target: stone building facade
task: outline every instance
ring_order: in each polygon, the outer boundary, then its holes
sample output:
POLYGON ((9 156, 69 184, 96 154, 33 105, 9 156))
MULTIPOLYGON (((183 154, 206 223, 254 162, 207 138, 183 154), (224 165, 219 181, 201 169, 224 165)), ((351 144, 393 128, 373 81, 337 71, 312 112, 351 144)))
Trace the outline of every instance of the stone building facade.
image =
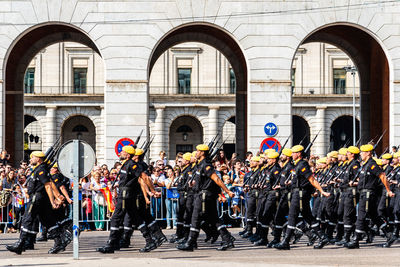
MULTIPOLYGON (((292 116, 298 102, 292 95, 292 68, 297 49, 302 45, 314 42, 324 42, 337 46, 350 56, 357 67, 360 79, 360 121, 362 137, 366 140, 388 129, 380 149, 390 144, 400 143, 400 108, 399 82, 400 57, 397 31, 400 25, 396 19, 400 10, 400 4, 392 1, 353 1, 345 6, 329 1, 264 1, 260 2, 238 1, 155 1, 151 2, 135 1, 51 1, 2 1, 0 5, 4 15, 0 19, 1 98, 0 136, 4 147, 18 159, 22 158, 24 141, 23 108, 23 85, 25 72, 33 57, 48 45, 60 42, 76 42, 86 45, 101 55, 104 65, 104 108, 98 111, 103 114, 104 129, 103 134, 104 160, 110 162, 115 158, 114 145, 118 139, 128 136, 136 136, 143 128, 147 137, 150 133, 151 117, 149 85, 155 62, 168 49, 183 42, 201 42, 214 47, 226 57, 236 75, 236 148, 241 154, 248 150, 257 150, 260 140, 265 137, 263 127, 266 122, 273 121, 280 127, 278 139, 285 139, 292 132, 292 116)), ((322 123, 330 107, 321 99, 314 119, 322 123)), ((323 145, 330 135, 326 131, 317 138, 315 152, 320 154, 328 148, 323 145)), ((46 109, 46 132, 56 126, 52 109, 46 109)), ((70 97, 77 109, 84 103, 84 99, 70 97)), ((317 128, 311 127, 311 136, 316 135, 317 128)), ((206 134, 210 135, 215 129, 214 125, 206 134)), ((45 142, 51 143, 55 140, 54 136, 45 142)), ((168 112, 167 107, 156 112, 168 112)), ((349 102, 341 97, 337 101, 349 102)), ((215 117, 215 110, 208 117, 215 117)))

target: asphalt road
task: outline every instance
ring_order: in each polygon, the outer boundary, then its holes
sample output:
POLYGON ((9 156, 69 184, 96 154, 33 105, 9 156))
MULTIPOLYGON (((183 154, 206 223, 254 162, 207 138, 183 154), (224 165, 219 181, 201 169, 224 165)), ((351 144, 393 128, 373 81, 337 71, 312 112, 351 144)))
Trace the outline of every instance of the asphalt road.
MULTIPOLYGON (((52 246, 53 241, 36 243, 35 250, 25 252, 20 256, 9 252, 5 249, 5 245, 15 242, 19 234, 0 234, 0 266, 93 266, 109 266, 114 263, 123 266, 141 266, 152 265, 165 267, 170 266, 232 266, 351 266, 400 266, 400 241, 387 249, 378 246, 385 241, 381 238, 376 238, 374 244, 361 243, 361 249, 351 250, 330 245, 321 250, 315 250, 311 247, 306 246, 306 240, 304 236, 299 244, 293 245, 291 251, 280 251, 263 247, 254 247, 247 241, 238 236, 239 229, 231 229, 232 232, 237 239, 234 249, 223 252, 216 251, 217 245, 211 245, 203 242, 204 236, 200 236, 199 249, 192 252, 183 252, 176 249, 174 244, 165 244, 161 247, 149 253, 139 253, 138 249, 144 246, 144 240, 136 230, 133 236, 131 248, 105 255, 95 252, 95 248, 104 245, 108 237, 108 232, 82 232, 80 239, 80 260, 72 260, 72 244, 69 245, 66 251, 56 255, 48 255, 47 251, 52 246)), ((164 231, 167 236, 172 235, 172 230, 164 231)))

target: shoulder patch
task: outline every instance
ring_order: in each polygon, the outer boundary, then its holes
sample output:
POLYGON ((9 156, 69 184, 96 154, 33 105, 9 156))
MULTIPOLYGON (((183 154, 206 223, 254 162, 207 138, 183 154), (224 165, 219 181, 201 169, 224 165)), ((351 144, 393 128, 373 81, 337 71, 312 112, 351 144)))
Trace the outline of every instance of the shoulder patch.
POLYGON ((375 165, 372 165, 371 168, 372 171, 375 167, 375 165))
POLYGON ((40 174, 38 175, 42 175, 44 172, 44 171, 42 171, 38 173, 40 174))
POLYGON ((305 167, 301 170, 303 172, 307 169, 305 167))
POLYGON ((359 167, 356 165, 352 167, 354 168, 352 169, 357 169, 359 167))
POLYGON ((211 167, 212 166, 207 166, 206 168, 207 172, 211 167))
POLYGON ((136 169, 137 165, 134 165, 132 168, 133 170, 136 169))
POLYGON ((279 171, 275 171, 274 173, 275 175, 279 173, 279 171))

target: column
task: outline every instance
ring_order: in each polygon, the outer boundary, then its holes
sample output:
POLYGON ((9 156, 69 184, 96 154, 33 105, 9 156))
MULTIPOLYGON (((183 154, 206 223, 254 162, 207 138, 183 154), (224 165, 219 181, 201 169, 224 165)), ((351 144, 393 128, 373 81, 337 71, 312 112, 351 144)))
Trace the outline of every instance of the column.
POLYGON ((96 130, 96 155, 98 162, 105 163, 105 130, 104 132, 105 124, 105 120, 104 118, 105 114, 104 107, 102 104, 100 107, 99 105, 100 111, 100 116, 99 129, 96 130))
POLYGON ((312 148, 312 153, 320 156, 324 156, 326 153, 329 146, 329 139, 328 141, 329 134, 326 128, 325 122, 325 118, 326 106, 317 106, 316 109, 315 124, 313 128, 312 133, 310 137, 311 141, 315 136, 321 128, 321 131, 316 140, 312 148))
POLYGON ((43 134, 43 138, 42 136, 44 142, 42 142, 43 146, 43 151, 46 151, 49 147, 53 145, 57 138, 56 116, 57 105, 49 105, 47 106, 46 107, 46 124, 44 128, 43 134))
POLYGON ((141 140, 145 140, 148 136, 149 115, 148 92, 147 80, 107 80, 104 99, 105 110, 104 108, 105 130, 105 156, 106 162, 109 166, 113 165, 117 157, 115 153, 115 146, 118 140, 122 138, 128 138, 135 140, 143 129, 141 140))
MULTIPOLYGON (((210 140, 215 136, 217 135, 219 131, 218 126, 218 114, 219 106, 213 105, 214 106, 209 106, 208 126, 208 140, 210 140)), ((222 128, 220 133, 221 135, 222 133, 222 128)))
MULTIPOLYGON (((164 124, 164 116, 165 106, 161 105, 155 105, 154 108, 155 108, 156 118, 155 116, 154 130, 155 131, 151 134, 155 136, 152 146, 151 153, 151 158, 154 159, 158 158, 158 155, 161 150, 165 150, 166 141, 164 137, 164 131, 165 133, 164 124)), ((172 155, 167 154, 168 159, 173 159, 172 155)))

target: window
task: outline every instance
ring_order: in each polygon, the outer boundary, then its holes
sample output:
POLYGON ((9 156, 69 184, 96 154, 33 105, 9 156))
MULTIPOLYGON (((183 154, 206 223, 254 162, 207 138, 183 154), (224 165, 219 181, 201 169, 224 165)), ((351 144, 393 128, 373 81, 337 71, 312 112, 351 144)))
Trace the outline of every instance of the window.
POLYGON ((236 79, 235 74, 232 68, 230 68, 230 94, 235 94, 236 92, 236 79))
POLYGON ((178 94, 190 94, 191 78, 191 71, 193 71, 189 68, 178 68, 178 94))
POLYGON ((292 68, 291 71, 291 84, 292 94, 294 93, 295 87, 295 80, 296 68, 292 68))
POLYGON ((343 68, 337 68, 333 69, 333 94, 345 94, 346 92, 346 70, 342 69, 343 68))
POLYGON ((86 92, 87 73, 87 68, 73 68, 74 79, 73 92, 73 93, 80 94, 85 94, 86 92))
POLYGON ((34 93, 34 80, 35 68, 28 68, 25 74, 24 81, 24 93, 26 93, 30 94, 34 93))
POLYGON ((181 153, 192 152, 193 150, 193 145, 176 145, 176 153, 183 152, 181 153))

